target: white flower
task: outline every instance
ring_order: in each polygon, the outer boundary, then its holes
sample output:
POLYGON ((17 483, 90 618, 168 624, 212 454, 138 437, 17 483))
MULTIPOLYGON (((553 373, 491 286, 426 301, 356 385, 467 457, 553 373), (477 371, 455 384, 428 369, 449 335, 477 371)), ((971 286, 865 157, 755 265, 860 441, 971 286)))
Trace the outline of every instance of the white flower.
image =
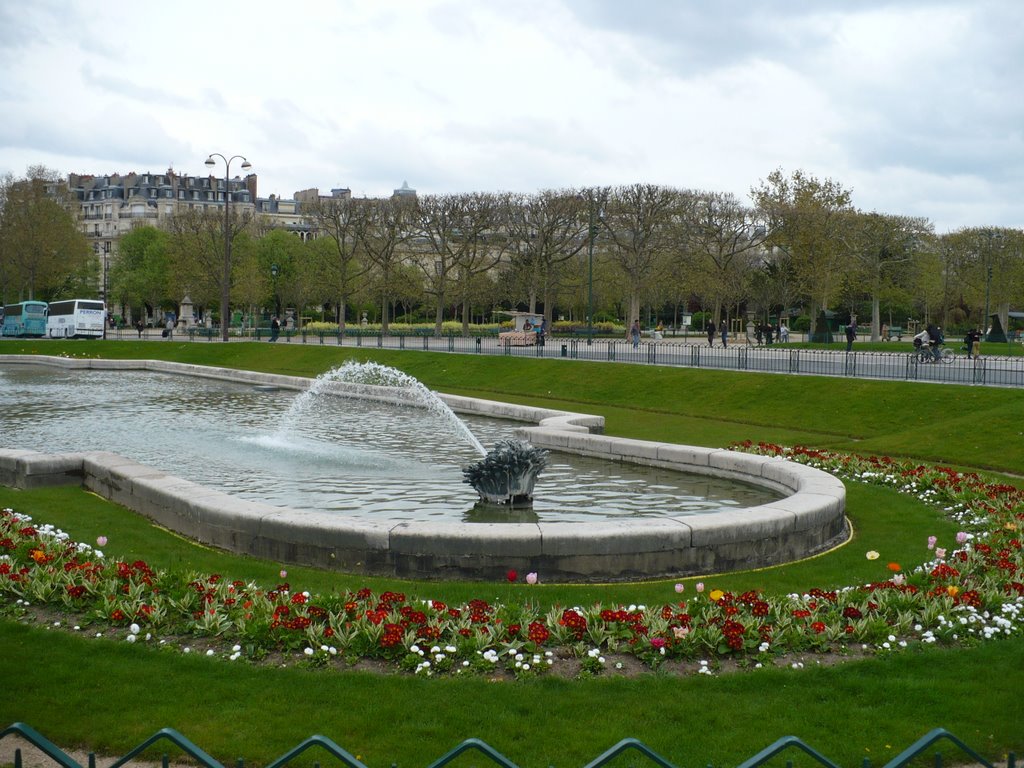
POLYGON ((137 635, 140 631, 140 626, 136 623, 132 623, 129 628, 130 633, 137 635))
POLYGON ((134 643, 136 640, 136 635, 134 634, 130 634, 126 637, 126 641, 130 643, 134 643))
POLYGON ((211 657, 215 655, 215 651, 212 649, 208 649, 206 652, 206 656, 211 657))
POLYGON ((304 654, 307 656, 313 656, 315 652, 311 647, 306 647, 304 650, 304 654))

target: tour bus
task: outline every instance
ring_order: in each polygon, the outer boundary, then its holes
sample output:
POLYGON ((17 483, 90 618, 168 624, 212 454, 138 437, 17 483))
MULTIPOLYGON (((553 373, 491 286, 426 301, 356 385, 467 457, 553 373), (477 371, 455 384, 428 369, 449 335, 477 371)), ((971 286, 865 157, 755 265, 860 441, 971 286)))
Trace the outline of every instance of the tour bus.
POLYGON ((27 301, 4 306, 2 330, 0 330, 0 335, 7 337, 25 337, 29 336, 40 337, 45 336, 47 324, 47 303, 40 301, 27 301))
POLYGON ((53 302, 49 304, 46 326, 47 335, 51 338, 103 338, 104 328, 106 313, 104 302, 96 300, 73 299, 53 302))

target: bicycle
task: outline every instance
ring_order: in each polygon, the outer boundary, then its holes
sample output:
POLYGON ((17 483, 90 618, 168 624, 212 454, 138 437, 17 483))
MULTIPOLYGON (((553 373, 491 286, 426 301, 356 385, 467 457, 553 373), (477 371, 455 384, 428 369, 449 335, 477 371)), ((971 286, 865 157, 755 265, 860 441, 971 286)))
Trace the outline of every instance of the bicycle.
POLYGON ((924 345, 915 348, 911 355, 912 361, 916 363, 934 363, 941 362, 947 364, 951 364, 956 357, 956 353, 951 349, 944 346, 944 344, 940 344, 939 347, 941 349, 940 356, 936 359, 933 349, 930 345, 924 345))

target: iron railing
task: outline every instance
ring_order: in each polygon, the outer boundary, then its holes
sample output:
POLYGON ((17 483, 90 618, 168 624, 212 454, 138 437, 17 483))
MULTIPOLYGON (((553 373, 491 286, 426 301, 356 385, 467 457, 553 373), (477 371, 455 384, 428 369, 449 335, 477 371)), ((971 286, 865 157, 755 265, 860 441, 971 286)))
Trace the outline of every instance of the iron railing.
MULTIPOLYGON (((645 341, 634 347, 629 341, 570 337, 550 337, 545 345, 515 346, 494 336, 433 335, 427 332, 381 334, 357 328, 346 329, 345 333, 286 330, 280 333, 279 343, 291 343, 507 356, 552 359, 556 358, 753 372, 813 375, 833 377, 948 383, 1005 387, 1024 387, 1024 356, 987 355, 975 360, 965 355, 956 355, 951 362, 923 362, 910 352, 839 351, 739 344, 727 347, 680 341, 645 341)), ((193 326, 187 331, 174 333, 174 340, 209 341, 219 340, 219 330, 193 326)), ((237 339, 261 341, 269 338, 269 330, 256 328, 232 336, 237 339)), ((107 338, 136 339, 139 333, 131 329, 108 330, 107 338)), ((159 330, 149 329, 143 338, 160 339, 159 330)))
MULTIPOLYGON (((954 735, 941 727, 927 733, 885 764, 882 768, 902 768, 920 756, 932 756, 934 768, 942 768, 944 757, 941 752, 931 752, 932 747, 943 740, 955 746, 955 764, 964 762, 963 757, 983 768, 997 768, 954 735)), ((120 768, 160 742, 169 742, 200 765, 210 768, 226 767, 173 728, 163 728, 110 764, 109 768, 120 768)), ((786 736, 741 763, 737 768, 756 768, 788 752, 799 751, 810 757, 813 762, 828 768, 840 768, 837 764, 795 736, 786 736)), ((351 768, 367 768, 364 763, 329 738, 314 734, 269 764, 266 768, 281 768, 309 749, 319 748, 351 768)), ((0 741, 10 736, 19 737, 33 746, 62 768, 85 768, 32 727, 22 723, 15 723, 0 732, 0 741)), ((638 752, 660 768, 676 768, 673 764, 636 739, 627 737, 591 761, 583 768, 599 768, 608 764, 625 752, 638 752)), ((483 741, 471 737, 431 763, 428 768, 440 768, 466 752, 474 751, 501 768, 518 768, 515 763, 483 741)), ((15 749, 14 768, 23 768, 21 750, 15 749)), ((1006 768, 1016 768, 1015 752, 1007 755, 1006 768)), ((95 768, 96 761, 94 753, 88 753, 88 768, 95 768)), ((169 765, 169 755, 164 751, 161 761, 165 767, 169 765)), ((235 768, 244 768, 244 758, 237 758, 235 768)), ((863 768, 871 768, 866 758, 862 764, 863 768)))

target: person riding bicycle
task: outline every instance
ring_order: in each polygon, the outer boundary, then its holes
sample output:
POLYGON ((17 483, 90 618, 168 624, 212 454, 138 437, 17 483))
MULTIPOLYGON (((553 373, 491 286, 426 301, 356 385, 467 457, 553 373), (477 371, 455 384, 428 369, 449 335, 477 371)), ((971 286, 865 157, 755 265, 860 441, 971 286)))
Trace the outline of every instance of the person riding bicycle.
POLYGON ((931 337, 927 329, 920 332, 913 337, 913 345, 916 353, 920 352, 926 347, 930 347, 931 341, 931 337))
POLYGON ((933 357, 936 362, 940 361, 942 356, 941 351, 941 346, 944 342, 941 328, 933 324, 929 324, 926 329, 929 337, 929 346, 933 357))

